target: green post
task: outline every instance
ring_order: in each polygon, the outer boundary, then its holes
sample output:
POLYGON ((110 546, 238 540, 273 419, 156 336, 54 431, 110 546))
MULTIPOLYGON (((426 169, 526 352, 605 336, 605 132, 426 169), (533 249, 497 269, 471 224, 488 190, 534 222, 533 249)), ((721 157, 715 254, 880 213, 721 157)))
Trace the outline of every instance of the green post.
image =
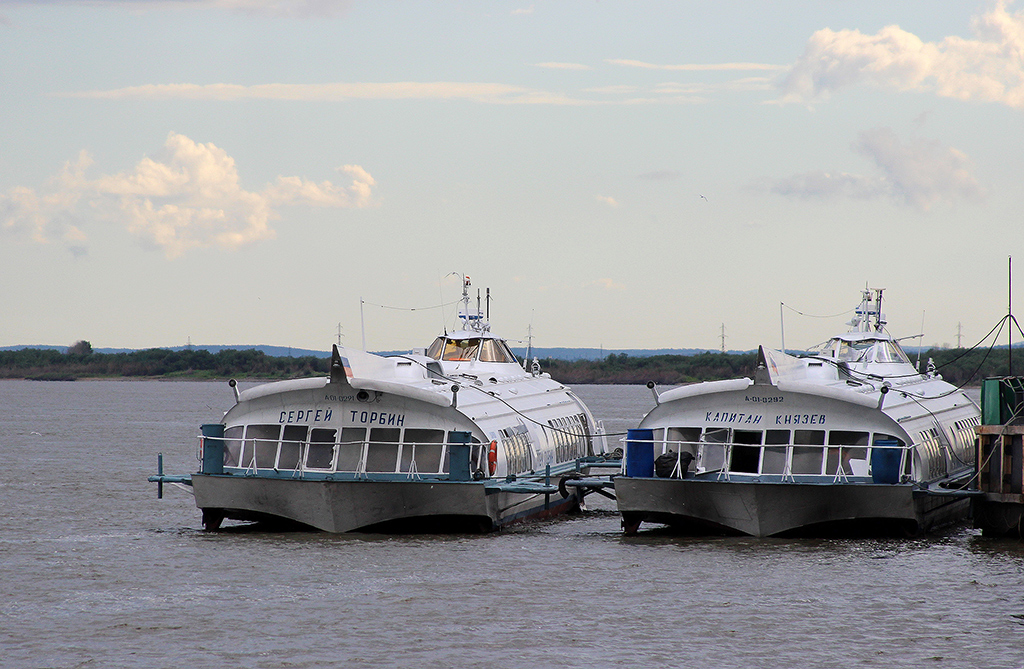
POLYGON ((201 429, 203 440, 202 474, 223 474, 224 452, 224 424, 202 424, 201 429))
POLYGON ((451 431, 449 435, 449 480, 456 481, 471 481, 470 465, 471 433, 467 431, 451 431))

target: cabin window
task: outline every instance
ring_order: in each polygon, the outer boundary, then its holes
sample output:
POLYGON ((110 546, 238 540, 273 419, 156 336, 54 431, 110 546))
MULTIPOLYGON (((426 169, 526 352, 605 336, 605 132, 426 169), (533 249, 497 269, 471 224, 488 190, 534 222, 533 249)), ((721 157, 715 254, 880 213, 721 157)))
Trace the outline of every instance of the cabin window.
POLYGON ((687 451, 696 457, 701 432, 701 428, 694 428, 683 427, 679 428, 668 428, 667 440, 669 448, 678 452, 687 451))
POLYGON ((761 474, 786 474, 786 466, 788 459, 788 445, 790 441, 790 430, 783 430, 770 429, 765 431, 765 436, 761 467, 761 474))
POLYGON ((821 448, 825 443, 825 432, 821 430, 794 430, 792 463, 791 470, 793 474, 822 474, 823 456, 823 448, 821 448))
POLYGON ((738 430, 734 431, 733 439, 732 458, 730 466, 730 471, 745 473, 758 473, 761 450, 760 446, 763 436, 762 431, 738 430))
POLYGON ((315 428, 311 430, 306 460, 306 467, 314 469, 329 469, 333 466, 334 454, 334 444, 337 431, 335 429, 315 428))
POLYGON ((870 442, 870 436, 868 432, 833 430, 828 432, 828 448, 825 473, 831 475, 839 474, 840 472, 851 475, 856 473, 866 475, 867 448, 831 448, 835 446, 861 446, 866 447, 870 442), (856 460, 865 463, 863 468, 857 467, 859 472, 855 470, 852 460, 856 460))
POLYGON ((401 428, 371 428, 366 459, 366 472, 374 472, 394 473, 397 469, 400 443, 401 428))
POLYGON ((301 456, 301 450, 307 438, 308 426, 298 425, 285 425, 278 461, 278 469, 294 469, 298 468, 301 456))
POLYGON ((226 429, 224 433, 224 465, 228 467, 237 467, 240 461, 242 446, 242 439, 244 426, 233 426, 226 429))
POLYGON ((366 435, 366 428, 358 427, 343 427, 341 433, 341 438, 337 448, 338 454, 336 466, 336 471, 355 472, 359 470, 359 465, 362 459, 363 448, 366 435))
POLYGON ((401 471, 407 472, 412 470, 412 463, 415 456, 416 472, 437 473, 440 469, 441 460, 444 438, 444 431, 435 429, 406 429, 403 436, 403 441, 401 461, 401 471))
POLYGON ((241 462, 241 466, 248 468, 252 467, 261 468, 274 468, 281 429, 281 425, 249 425, 246 429, 241 462))
POLYGON ((726 444, 729 440, 729 434, 730 430, 727 428, 706 428, 704 435, 704 446, 701 453, 699 466, 705 471, 711 471, 724 469, 726 465, 726 444))

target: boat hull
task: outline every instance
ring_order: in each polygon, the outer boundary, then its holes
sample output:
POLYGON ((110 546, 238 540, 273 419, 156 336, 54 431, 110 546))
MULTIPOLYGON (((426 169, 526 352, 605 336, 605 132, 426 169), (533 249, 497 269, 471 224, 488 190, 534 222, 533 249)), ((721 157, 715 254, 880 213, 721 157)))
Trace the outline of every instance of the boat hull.
POLYGON ((557 515, 578 509, 579 502, 575 493, 568 496, 508 492, 485 486, 483 482, 457 482, 442 480, 377 481, 373 480, 314 480, 193 474, 192 481, 197 507, 202 509, 206 529, 216 529, 223 519, 267 521, 299 525, 327 532, 338 533, 375 530, 421 532, 468 531, 487 532, 515 522, 557 515))
POLYGON ((819 484, 752 481, 748 482, 695 479, 667 479, 619 477, 614 481, 617 501, 627 535, 635 533, 643 522, 666 524, 682 532, 701 534, 736 534, 764 537, 786 534, 808 534, 827 533, 834 528, 846 530, 855 525, 860 533, 881 534, 897 531, 913 534, 924 532, 965 519, 970 508, 966 499, 931 496, 909 484, 883 484, 855 483, 819 484))

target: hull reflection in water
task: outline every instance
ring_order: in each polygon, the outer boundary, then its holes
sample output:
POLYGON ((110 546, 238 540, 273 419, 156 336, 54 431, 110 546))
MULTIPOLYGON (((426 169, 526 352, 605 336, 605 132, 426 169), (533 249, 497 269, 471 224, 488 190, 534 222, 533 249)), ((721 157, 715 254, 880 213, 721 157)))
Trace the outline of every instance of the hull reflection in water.
POLYGON ((656 395, 657 404, 627 439, 626 475, 616 479, 617 504, 627 533, 635 533, 643 522, 667 524, 684 532, 718 532, 766 536, 783 534, 851 532, 875 534, 925 532, 965 518, 969 508, 966 486, 974 470, 974 428, 981 422, 978 404, 933 372, 919 373, 884 327, 880 291, 865 291, 850 332, 835 336, 813 355, 798 357, 760 348, 755 377, 682 386, 656 395))

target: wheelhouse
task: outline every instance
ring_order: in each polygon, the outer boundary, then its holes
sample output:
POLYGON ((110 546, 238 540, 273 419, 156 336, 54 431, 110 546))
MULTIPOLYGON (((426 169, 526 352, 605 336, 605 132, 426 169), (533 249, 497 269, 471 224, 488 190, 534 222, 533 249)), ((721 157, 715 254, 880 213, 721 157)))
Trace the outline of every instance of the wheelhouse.
POLYGON ((501 339, 475 333, 455 333, 451 335, 438 336, 426 352, 426 356, 440 361, 463 362, 477 361, 481 362, 518 364, 517 359, 506 343, 501 339))

